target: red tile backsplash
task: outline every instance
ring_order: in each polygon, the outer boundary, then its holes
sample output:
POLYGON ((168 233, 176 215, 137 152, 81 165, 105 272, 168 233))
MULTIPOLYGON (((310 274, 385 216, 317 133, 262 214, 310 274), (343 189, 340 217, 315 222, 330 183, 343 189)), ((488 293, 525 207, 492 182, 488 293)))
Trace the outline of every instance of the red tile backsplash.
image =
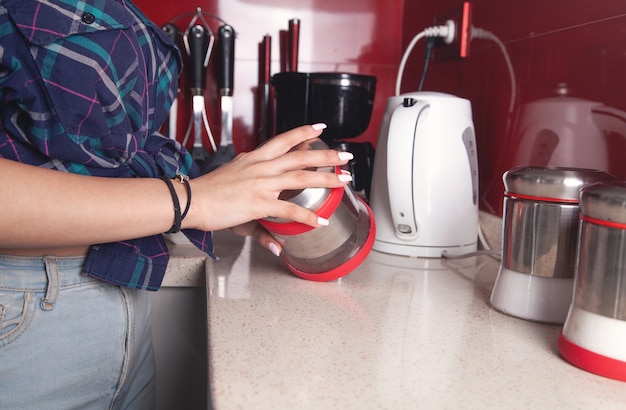
MULTIPOLYGON (((594 151, 607 153, 607 158, 600 160, 604 170, 626 180, 626 54, 626 2, 615 0, 588 1, 584 0, 529 0, 522 2, 491 0, 474 0, 473 5, 473 25, 489 31, 500 41, 507 54, 495 40, 473 38, 469 57, 461 61, 431 62, 423 90, 447 92, 468 98, 472 103, 477 138, 480 173, 481 209, 500 216, 503 196, 502 173, 511 167, 535 162, 550 165, 580 166, 594 151), (557 96, 557 90, 568 89, 568 96, 578 100, 545 100, 557 96), (521 148, 524 144, 533 146, 532 153, 520 158, 521 148), (513 86, 505 55, 510 59, 515 81, 513 86), (511 113, 509 109, 512 98, 514 103, 511 113)), ((357 141, 369 141, 375 144, 387 97, 393 94, 397 69, 404 49, 415 34, 433 24, 434 15, 461 4, 461 0, 312 0, 296 2, 284 0, 227 0, 159 2, 136 0, 137 4, 158 24, 162 25, 201 6, 204 12, 214 14, 231 24, 237 32, 235 74, 235 144, 238 151, 250 150, 256 146, 255 100, 258 72, 258 44, 266 33, 272 36, 272 71, 279 71, 279 31, 287 29, 289 18, 301 19, 299 71, 343 71, 374 75, 378 78, 375 106, 369 128, 357 141)), ((423 64, 424 42, 416 46, 406 67, 402 92, 416 91, 423 64)), ((214 135, 219 135, 219 109, 214 80, 209 77, 206 95, 207 107, 214 135)), ((181 82, 179 136, 184 133, 189 117, 190 97, 183 78, 181 82)), ((179 28, 185 29, 190 18, 178 19, 179 28)))
MULTIPOLYGON (((234 117, 234 143, 238 152, 254 149, 257 142, 255 118, 255 104, 258 73, 258 47, 265 34, 272 36, 272 74, 280 71, 279 31, 287 30, 289 19, 300 18, 299 72, 338 71, 375 75, 378 80, 374 111, 368 130, 354 141, 375 141, 385 104, 385 95, 392 90, 401 50, 401 28, 402 2, 394 2, 352 0, 348 1, 318 0, 295 2, 284 0, 249 0, 237 1, 227 0, 159 2, 136 0, 136 4, 153 20, 159 25, 175 20, 178 27, 184 31, 197 7, 201 7, 204 13, 217 15, 235 28, 237 35, 235 52, 234 117)), ((219 113, 218 92, 215 86, 215 65, 212 57, 205 96, 212 132, 219 139, 219 113)), ((178 139, 182 140, 190 115, 190 95, 183 78, 181 82, 178 139)), ((210 25, 217 24, 213 31, 220 25, 216 20, 209 20, 210 25)))
MULTIPOLYGON (((492 32, 502 43, 513 69, 516 85, 512 87, 504 53, 495 41, 473 38, 469 57, 463 61, 433 63, 430 67, 424 89, 448 92, 466 97, 472 101, 477 138, 480 170, 481 209, 501 216, 503 192, 502 173, 517 165, 544 165, 581 167, 594 164, 622 179, 626 179, 626 113, 626 82, 623 74, 626 70, 626 3, 618 1, 552 1, 532 0, 521 2, 489 0, 477 0, 473 3, 473 25, 492 32), (566 88, 569 96, 556 101, 546 100, 557 96, 557 90, 566 88), (537 144, 529 155, 520 155, 521 146, 537 144), (508 108, 514 88, 515 106, 510 114, 508 108), (609 153, 605 159, 599 152, 609 153)), ((405 45, 418 30, 407 30, 410 22, 418 28, 432 23, 432 16, 459 3, 447 1, 406 2, 404 41, 405 45)), ((421 72, 422 54, 418 50, 410 66, 421 72)), ((406 79, 406 91, 415 88, 418 79, 406 79)))

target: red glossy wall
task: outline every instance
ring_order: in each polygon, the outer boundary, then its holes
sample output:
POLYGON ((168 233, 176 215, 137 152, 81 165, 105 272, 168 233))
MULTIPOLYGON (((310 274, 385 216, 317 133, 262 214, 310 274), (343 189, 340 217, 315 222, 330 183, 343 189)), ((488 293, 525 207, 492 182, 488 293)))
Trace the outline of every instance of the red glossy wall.
MULTIPOLYGON (((626 180, 626 19, 626 2, 619 0, 525 0, 474 0, 472 4, 473 24, 491 34, 489 39, 473 38, 469 57, 461 61, 431 62, 423 89, 450 93, 468 98, 472 104, 477 138, 480 173, 481 209, 500 216, 503 191, 502 174, 512 166, 531 164, 570 166, 593 165, 626 180), (567 96, 553 102, 558 90, 567 90, 567 96)), ((231 24, 237 32, 235 72, 235 145, 239 152, 256 147, 255 97, 258 80, 258 45, 265 33, 273 36, 272 72, 279 71, 278 31, 287 29, 289 18, 301 19, 299 71, 341 71, 375 75, 378 80, 374 111, 368 130, 356 140, 375 143, 387 96, 393 95, 396 74, 403 51, 415 34, 433 23, 434 15, 461 4, 460 0, 215 0, 196 2, 185 0, 161 2, 136 0, 137 4, 160 26, 178 17, 177 24, 184 29, 197 6, 231 24)), ((423 64, 423 44, 418 43, 410 57, 403 83, 402 92, 416 91, 423 64)), ((209 78, 206 95, 207 108, 214 132, 219 135, 219 106, 214 82, 209 78)), ((183 78, 181 82, 179 134, 184 134, 189 117, 189 95, 183 78)))
MULTIPOLYGON (((450 92, 471 99, 477 136, 480 171, 481 209, 501 216, 503 192, 502 173, 517 165, 571 166, 603 169, 626 181, 626 2, 615 0, 588 1, 584 0, 474 0, 473 5, 473 25, 494 34, 492 39, 473 38, 469 57, 463 61, 434 63, 430 67, 424 89, 450 92), (554 100, 562 90, 567 90, 567 95, 554 100), (507 56, 514 75, 509 74, 507 56)), ((456 0, 406 2, 404 45, 422 26, 431 24, 434 14, 460 3, 456 0)), ((421 72, 423 53, 415 52, 411 65, 416 72, 421 72)), ((418 85, 417 78, 406 78, 407 91, 418 85)))

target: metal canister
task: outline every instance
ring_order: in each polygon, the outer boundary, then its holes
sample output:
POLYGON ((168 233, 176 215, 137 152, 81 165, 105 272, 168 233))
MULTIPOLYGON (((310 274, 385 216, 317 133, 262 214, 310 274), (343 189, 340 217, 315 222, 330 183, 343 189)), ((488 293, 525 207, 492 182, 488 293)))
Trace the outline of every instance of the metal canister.
MULTIPOLYGON (((283 241, 283 251, 282 256, 287 266, 295 275, 305 279, 317 281, 328 281, 337 279, 350 273, 366 258, 372 248, 375 236, 375 224, 373 215, 367 204, 352 191, 351 186, 332 189, 324 188, 310 188, 292 191, 283 191, 278 199, 289 201, 312 210, 319 216, 329 220, 329 226, 315 228, 299 223, 278 218, 265 218, 259 222, 276 237, 283 241)), ((327 145, 320 139, 313 139, 297 149, 328 149, 327 145)), ((341 168, 317 168, 317 172, 341 172, 341 168)))
POLYGON ((503 175, 505 194, 503 206, 503 244, 501 266, 492 292, 491 301, 493 307, 508 314, 530 320, 554 323, 564 323, 571 302, 578 243, 579 209, 580 188, 595 182, 616 180, 610 174, 597 170, 576 168, 525 166, 511 169, 503 175))
POLYGON ((626 293, 626 183, 622 182, 592 184, 582 189, 580 203, 580 242, 573 300, 559 341, 559 351, 565 359, 577 366, 594 373, 624 381, 626 381, 626 293))

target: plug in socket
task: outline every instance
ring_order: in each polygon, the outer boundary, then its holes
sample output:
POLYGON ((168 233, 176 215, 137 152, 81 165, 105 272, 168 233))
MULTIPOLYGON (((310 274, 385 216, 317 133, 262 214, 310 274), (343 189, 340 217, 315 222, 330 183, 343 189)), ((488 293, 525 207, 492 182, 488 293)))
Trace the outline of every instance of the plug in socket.
POLYGON ((469 50, 471 23, 471 17, 472 5, 470 1, 466 1, 461 4, 445 12, 438 14, 435 18, 434 25, 446 25, 448 20, 454 21, 454 37, 451 43, 447 43, 441 38, 437 39, 433 53, 433 57, 435 61, 457 60, 462 58, 466 58, 469 54, 469 50))

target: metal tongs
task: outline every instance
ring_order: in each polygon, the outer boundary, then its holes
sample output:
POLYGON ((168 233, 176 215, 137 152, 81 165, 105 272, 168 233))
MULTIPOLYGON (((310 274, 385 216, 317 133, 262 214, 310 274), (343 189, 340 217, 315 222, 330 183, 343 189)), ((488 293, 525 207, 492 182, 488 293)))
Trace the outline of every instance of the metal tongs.
POLYGON ((215 40, 214 34, 211 30, 209 25, 204 18, 200 7, 198 7, 195 15, 190 22, 183 36, 184 45, 190 61, 189 81, 191 85, 192 101, 192 118, 187 129, 184 139, 184 145, 188 140, 193 127, 194 133, 192 155, 197 164, 202 168, 209 155, 205 149, 202 139, 202 126, 203 124, 214 152, 217 150, 214 138, 210 128, 207 116, 204 97, 204 93, 206 85, 206 72, 215 40))

